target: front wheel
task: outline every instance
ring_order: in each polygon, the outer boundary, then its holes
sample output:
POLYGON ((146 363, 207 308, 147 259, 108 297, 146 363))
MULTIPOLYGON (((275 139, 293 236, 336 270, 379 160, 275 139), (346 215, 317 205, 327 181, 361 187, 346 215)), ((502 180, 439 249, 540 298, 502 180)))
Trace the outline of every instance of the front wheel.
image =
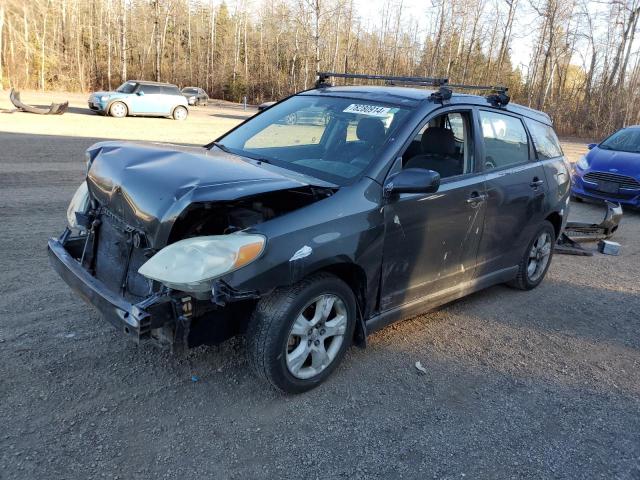
POLYGON ((511 286, 523 290, 531 290, 540 284, 546 275, 552 259, 554 247, 556 239, 555 230, 551 222, 544 220, 529 243, 518 267, 518 273, 515 279, 508 283, 511 286))
POLYGON ((181 106, 179 106, 174 109, 172 116, 174 120, 184 120, 188 117, 188 112, 186 108, 181 106))
POLYGON ((345 283, 333 275, 322 273, 310 277, 291 287, 279 289, 269 296, 262 299, 256 307, 247 331, 248 353, 256 373, 277 388, 287 393, 302 393, 319 385, 332 373, 344 356, 352 341, 356 320, 356 308, 354 293, 345 283))
POLYGON ((109 112, 112 117, 118 118, 122 118, 127 116, 128 111, 127 107, 124 103, 120 102, 115 102, 109 107, 109 112))

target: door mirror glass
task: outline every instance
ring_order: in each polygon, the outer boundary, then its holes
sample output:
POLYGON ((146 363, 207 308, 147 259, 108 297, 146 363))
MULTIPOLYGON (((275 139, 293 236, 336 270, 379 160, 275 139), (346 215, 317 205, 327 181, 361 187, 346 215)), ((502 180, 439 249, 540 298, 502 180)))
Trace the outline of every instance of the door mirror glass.
POLYGON ((137 95, 140 96, 144 96, 144 91, 141 91, 141 90, 137 92, 137 95))
POLYGON ((590 151, 591 150, 597 146, 597 144, 595 143, 590 143, 592 144, 588 144, 587 147, 590 151))
POLYGON ((388 197, 393 194, 408 193, 435 193, 438 189, 440 185, 440 174, 432 170, 417 168, 405 168, 397 174, 389 179, 385 187, 385 193, 388 197))

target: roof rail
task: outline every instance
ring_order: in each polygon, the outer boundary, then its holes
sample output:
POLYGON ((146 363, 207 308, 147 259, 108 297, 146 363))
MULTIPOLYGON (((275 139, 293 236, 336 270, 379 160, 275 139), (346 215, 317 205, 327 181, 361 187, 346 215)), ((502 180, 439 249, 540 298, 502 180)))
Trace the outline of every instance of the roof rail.
POLYGON ((440 86, 448 84, 448 78, 418 77, 389 76, 383 75, 354 74, 348 73, 323 72, 317 72, 316 88, 323 88, 333 86, 328 80, 332 77, 335 78, 350 78, 357 79, 382 80, 392 84, 397 83, 426 86, 440 86))

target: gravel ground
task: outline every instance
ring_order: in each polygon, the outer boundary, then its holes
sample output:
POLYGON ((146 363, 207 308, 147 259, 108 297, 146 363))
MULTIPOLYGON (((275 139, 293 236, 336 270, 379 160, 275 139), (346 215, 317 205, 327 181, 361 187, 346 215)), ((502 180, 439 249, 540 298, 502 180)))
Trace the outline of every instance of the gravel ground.
MULTIPOLYGON (((252 377, 240 339, 174 356, 146 344, 136 347, 104 322, 57 278, 46 261, 46 239, 63 231, 67 201, 82 178, 83 150, 98 138, 141 138, 202 144, 247 114, 236 109, 200 108, 184 123, 161 119, 115 119, 86 115, 83 96, 76 96, 70 112, 59 118, 0 113, 0 291, 0 479, 320 478, 500 478, 598 478, 640 479, 640 361, 639 320, 640 213, 628 212, 615 239, 622 244, 622 256, 555 257, 547 279, 532 293, 497 286, 372 335, 367 350, 352 349, 333 377, 320 388, 301 396, 282 396, 252 377), (425 376, 414 367, 416 360, 428 369, 425 376)), ((602 213, 597 205, 575 204, 572 218, 597 221, 602 213)), ((52 96, 31 94, 42 103, 52 96)))

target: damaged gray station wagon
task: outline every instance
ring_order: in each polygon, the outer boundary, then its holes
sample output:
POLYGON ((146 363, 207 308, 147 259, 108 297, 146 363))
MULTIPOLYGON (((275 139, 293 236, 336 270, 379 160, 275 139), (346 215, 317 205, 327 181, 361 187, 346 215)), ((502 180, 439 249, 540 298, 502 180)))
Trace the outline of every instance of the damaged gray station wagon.
POLYGON ((285 392, 302 392, 317 386, 333 372, 352 343, 364 346, 368 334, 392 322, 424 311, 495 284, 507 283, 524 291, 538 286, 548 270, 556 240, 566 222, 570 185, 569 172, 548 115, 510 103, 505 89, 495 88, 486 96, 452 93, 462 87, 441 79, 320 73, 316 88, 296 94, 264 110, 203 148, 144 143, 101 142, 87 149, 87 176, 68 208, 68 228, 48 245, 51 264, 64 280, 107 319, 135 340, 150 339, 172 347, 215 344, 238 334, 246 335, 248 354, 257 373, 285 392), (378 80, 414 86, 331 86, 329 77, 378 80))

